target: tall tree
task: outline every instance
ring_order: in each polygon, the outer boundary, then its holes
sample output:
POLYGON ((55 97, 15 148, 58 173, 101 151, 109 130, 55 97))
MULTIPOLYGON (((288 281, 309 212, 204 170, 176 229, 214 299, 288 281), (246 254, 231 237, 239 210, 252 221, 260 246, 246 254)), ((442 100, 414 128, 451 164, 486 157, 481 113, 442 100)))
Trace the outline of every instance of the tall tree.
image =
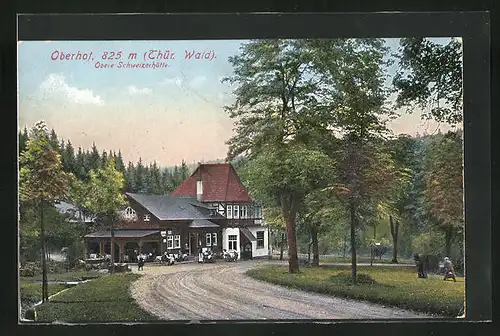
POLYGON ((134 164, 131 162, 129 162, 125 173, 126 187, 126 191, 133 193, 137 192, 136 176, 134 164))
MULTIPOLYGON (((277 174, 268 177, 275 180, 276 184, 260 185, 268 194, 270 185, 276 187, 274 198, 279 200, 286 225, 290 273, 299 272, 295 231, 295 223, 298 208, 305 195, 304 184, 299 183, 292 177, 288 181, 284 170, 276 168, 271 159, 281 161, 290 160, 291 150, 295 145, 300 145, 300 139, 298 135, 312 112, 308 105, 314 101, 314 91, 317 80, 311 76, 310 62, 311 56, 304 49, 301 41, 291 40, 258 40, 242 45, 240 54, 229 58, 234 75, 222 80, 236 86, 234 92, 236 99, 235 103, 225 108, 230 117, 236 121, 236 133, 228 142, 229 147, 228 158, 230 160, 242 154, 249 155, 250 160, 249 165, 251 170, 258 171, 258 167, 270 173, 277 174), (275 153, 270 153, 267 148, 272 145, 275 153), (256 160, 253 165, 251 160, 256 160)), ((313 159, 318 153, 301 150, 306 159, 313 159)), ((298 159, 298 168, 307 169, 297 157, 292 155, 293 160, 298 159)), ((307 176, 307 171, 300 173, 294 169, 295 178, 302 175, 307 176)), ((258 180, 258 174, 253 176, 258 180)))
POLYGON ((19 154, 21 154, 26 148, 27 143, 29 139, 28 131, 26 127, 25 126, 22 132, 19 132, 19 154))
POLYGON ((296 221, 298 212, 305 198, 310 191, 325 186, 333 169, 333 161, 321 151, 308 148, 302 145, 289 146, 285 151, 276 152, 273 147, 265 148, 251 159, 245 169, 245 179, 257 198, 272 207, 280 207, 285 225, 288 246, 289 268, 290 273, 299 272, 296 239, 296 221))
POLYGON ((393 79, 394 90, 397 94, 396 107, 407 107, 407 111, 411 112, 417 107, 421 108, 424 118, 452 124, 461 122, 463 118, 462 107, 463 103, 462 80, 462 44, 460 39, 452 38, 445 44, 436 43, 427 38, 414 38, 401 38, 399 53, 399 69, 393 79))
POLYGON ((382 39, 338 39, 336 40, 316 40, 307 42, 308 48, 314 51, 313 65, 322 80, 316 96, 315 108, 321 113, 323 123, 329 124, 332 129, 343 135, 343 149, 337 156, 341 158, 336 180, 333 184, 337 186, 337 191, 349 212, 350 220, 351 260, 352 277, 354 285, 357 279, 356 232, 361 225, 358 211, 361 205, 380 192, 377 187, 385 186, 377 184, 377 171, 371 168, 378 159, 386 159, 386 156, 377 156, 372 150, 376 149, 380 136, 387 132, 384 121, 392 113, 383 107, 388 93, 384 89, 385 76, 384 67, 388 62, 384 60, 387 50, 382 39))
POLYGON ((118 218, 118 211, 122 209, 126 204, 125 197, 123 193, 124 183, 125 182, 123 174, 115 169, 115 164, 113 159, 109 159, 106 166, 95 170, 91 170, 89 174, 89 180, 87 188, 89 188, 88 197, 89 198, 88 209, 97 216, 102 225, 111 229, 111 253, 113 264, 115 259, 114 250, 114 231, 115 223, 118 218))
POLYGON ((450 256, 451 250, 451 246, 456 237, 463 233, 464 218, 463 209, 463 167, 462 144, 461 135, 457 132, 448 132, 447 134, 436 137, 431 142, 427 152, 427 164, 425 180, 426 184, 425 196, 428 209, 431 215, 437 220, 439 228, 445 233, 445 253, 450 256))
POLYGON ((42 301, 44 302, 48 300, 45 229, 44 216, 44 210, 47 206, 64 197, 71 179, 72 175, 65 173, 62 168, 60 155, 55 148, 52 147, 45 123, 41 121, 35 125, 31 131, 30 138, 27 143, 27 149, 22 154, 20 158, 19 189, 21 200, 34 202, 38 205, 40 214, 40 235, 42 251, 42 301))
POLYGON ((96 170, 101 167, 101 163, 102 161, 97 148, 95 142, 93 142, 91 151, 88 155, 88 159, 89 167, 90 170, 96 170))
POLYGON ((116 169, 121 172, 124 173, 125 173, 125 167, 122 155, 121 150, 119 150, 117 155, 115 157, 114 155, 116 165, 116 169))

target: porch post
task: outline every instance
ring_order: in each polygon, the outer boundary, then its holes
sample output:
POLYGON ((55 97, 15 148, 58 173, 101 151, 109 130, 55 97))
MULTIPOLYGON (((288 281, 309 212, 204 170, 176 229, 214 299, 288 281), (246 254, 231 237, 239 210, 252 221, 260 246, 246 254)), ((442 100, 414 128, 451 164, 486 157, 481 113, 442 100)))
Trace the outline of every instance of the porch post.
POLYGON ((104 255, 104 241, 100 240, 99 241, 99 253, 100 257, 103 257, 104 255))
POLYGON ((139 247, 139 254, 142 254, 142 247, 143 243, 142 239, 139 239, 138 245, 139 247))
POLYGON ((123 262, 124 246, 124 242, 121 238, 119 241, 119 262, 121 263, 123 262))

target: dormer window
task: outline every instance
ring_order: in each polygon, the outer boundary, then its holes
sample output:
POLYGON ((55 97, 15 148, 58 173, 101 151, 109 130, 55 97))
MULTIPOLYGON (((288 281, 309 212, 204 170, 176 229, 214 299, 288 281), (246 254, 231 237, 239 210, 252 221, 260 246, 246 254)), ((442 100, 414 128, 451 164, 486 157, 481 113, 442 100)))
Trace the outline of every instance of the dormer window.
POLYGON ((144 218, 143 216, 144 220, 144 222, 149 222, 150 220, 150 214, 144 214, 144 218))
POLYGON ((130 219, 134 218, 134 217, 136 214, 135 210, 130 207, 127 207, 125 210, 125 218, 130 219))

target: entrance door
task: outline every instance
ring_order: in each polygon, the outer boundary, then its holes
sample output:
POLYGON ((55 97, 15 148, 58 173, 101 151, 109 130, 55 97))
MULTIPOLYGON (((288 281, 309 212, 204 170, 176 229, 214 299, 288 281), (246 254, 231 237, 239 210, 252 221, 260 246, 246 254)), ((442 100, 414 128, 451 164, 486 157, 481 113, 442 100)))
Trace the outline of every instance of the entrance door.
POLYGON ((190 249, 190 255, 197 255, 198 253, 198 246, 197 235, 193 233, 189 233, 190 249))

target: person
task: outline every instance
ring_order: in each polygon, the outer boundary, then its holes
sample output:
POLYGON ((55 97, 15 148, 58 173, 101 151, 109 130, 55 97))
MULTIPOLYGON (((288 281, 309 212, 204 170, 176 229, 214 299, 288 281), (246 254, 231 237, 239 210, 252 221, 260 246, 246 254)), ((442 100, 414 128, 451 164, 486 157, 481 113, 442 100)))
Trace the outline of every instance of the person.
POLYGON ((446 279, 452 278, 456 283, 456 279, 452 262, 451 261, 447 256, 446 258, 445 256, 443 265, 444 271, 444 279, 442 280, 448 280, 446 279))
POLYGON ((427 274, 425 273, 424 264, 423 260, 422 259, 419 254, 415 254, 414 256, 414 260, 416 264, 417 268, 418 278, 427 278, 427 274))
POLYGON ((141 256, 138 261, 138 270, 143 270, 144 264, 144 260, 141 256))

